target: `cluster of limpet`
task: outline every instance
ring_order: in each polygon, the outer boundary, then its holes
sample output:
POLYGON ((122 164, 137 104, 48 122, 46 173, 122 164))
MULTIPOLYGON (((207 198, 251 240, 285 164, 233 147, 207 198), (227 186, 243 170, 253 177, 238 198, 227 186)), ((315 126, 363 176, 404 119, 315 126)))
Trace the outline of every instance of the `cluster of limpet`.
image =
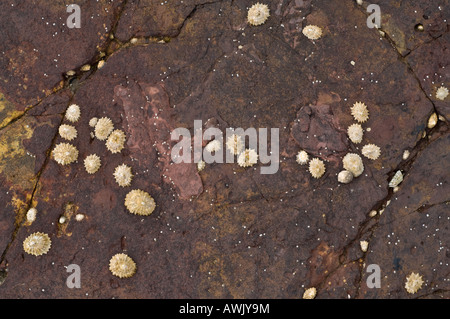
POLYGON ((56 162, 62 165, 67 165, 76 161, 78 157, 78 151, 76 147, 71 144, 67 143, 60 143, 55 146, 55 147, 52 152, 53 157, 56 162))
POLYGON ((255 26, 261 25, 264 24, 270 15, 270 11, 268 5, 259 3, 255 3, 257 4, 252 5, 248 11, 247 19, 249 24, 255 26))
POLYGON ((47 234, 39 232, 37 232, 28 236, 23 242, 23 248, 26 253, 36 256, 39 256, 47 253, 49 250, 51 246, 51 242, 50 238, 47 234))
POLYGON ((156 206, 154 199, 146 192, 141 190, 133 190, 129 192, 126 196, 125 201, 125 205, 129 212, 133 214, 139 215, 146 216, 150 215, 154 210, 156 206))
POLYGON ((109 269, 113 275, 118 277, 121 278, 128 278, 134 275, 136 271, 136 263, 127 255, 123 253, 118 253, 111 258, 109 264, 109 269))

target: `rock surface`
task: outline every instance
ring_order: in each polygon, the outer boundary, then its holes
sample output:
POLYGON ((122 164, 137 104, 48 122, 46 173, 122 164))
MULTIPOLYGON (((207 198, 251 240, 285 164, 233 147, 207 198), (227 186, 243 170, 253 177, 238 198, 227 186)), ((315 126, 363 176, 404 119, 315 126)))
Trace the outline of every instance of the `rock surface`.
POLYGON ((80 1, 82 26, 79 30, 66 27, 67 10, 63 1, 25 6, 17 1, 0 3, 1 34, 0 69, 0 203, 0 296, 11 298, 301 298, 308 287, 317 287, 317 298, 449 298, 449 194, 450 148, 449 121, 450 97, 441 102, 434 97, 436 88, 442 85, 450 88, 449 59, 449 7, 447 1, 379 1, 382 17, 380 30, 367 28, 368 12, 354 1, 284 1, 269 3, 271 15, 265 24, 254 28, 246 23, 247 10, 253 3, 247 0, 227 1, 186 0, 181 3, 146 1, 80 1), (194 136, 194 120, 202 120, 204 128, 279 128, 279 171, 270 175, 261 174, 262 163, 245 169, 234 163, 211 163, 198 173, 196 163, 173 164, 171 131, 183 127, 194 136), (65 141, 57 134, 68 106, 74 102, 81 107, 81 118, 75 125, 79 136, 72 142, 79 150, 78 162, 61 167, 50 156, 55 144, 65 141), (363 158, 365 172, 348 184, 337 183, 343 156, 349 152, 361 154, 362 145, 371 143, 381 147, 381 156, 375 161, 363 158), (126 134, 125 149, 112 155, 103 142, 92 137, 89 119, 107 117, 126 134), (124 205, 125 196, 132 188, 146 191, 156 200, 156 211, 145 217, 129 214, 124 205), (361 125, 365 131, 362 144, 354 145, 346 136, 347 127, 354 123, 349 107, 360 100, 369 107, 369 120, 361 125), (108 269, 109 258, 123 251, 137 263, 137 273, 127 280, 114 277, 108 269), (36 258, 23 252, 22 241, 36 231, 49 234, 53 245, 47 254, 36 258), (294 159, 300 148, 325 161, 326 173, 316 180, 294 159), (123 163, 131 166, 134 176, 131 187, 120 187, 113 179, 114 168, 123 163), (68 264, 81 266, 81 289, 69 289, 66 285, 68 264), (411 271, 424 277, 424 286, 415 294, 408 294, 403 286, 411 271), (83 167, 84 157, 96 153, 103 163, 97 174, 89 175, 83 167), (369 264, 378 264, 381 270, 381 288, 367 288, 369 264), (323 37, 311 42, 300 32, 308 23, 322 27, 323 37), (403 171, 404 179, 396 192, 387 185, 397 170, 403 171), (434 111, 443 119, 431 130, 425 124, 434 111), (30 206, 38 209, 36 221, 26 224, 25 215, 30 206), (360 241, 369 241, 368 251, 361 251, 360 241), (410 157, 402 159, 403 151, 410 150, 410 157))

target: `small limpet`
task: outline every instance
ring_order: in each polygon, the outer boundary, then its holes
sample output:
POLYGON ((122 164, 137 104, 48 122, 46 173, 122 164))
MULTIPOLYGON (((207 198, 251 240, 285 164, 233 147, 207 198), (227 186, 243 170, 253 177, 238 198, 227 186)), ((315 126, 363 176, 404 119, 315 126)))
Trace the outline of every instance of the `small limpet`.
POLYGON ((120 278, 128 278, 134 275, 136 271, 136 263, 127 255, 123 253, 118 253, 111 258, 109 264, 109 268, 112 274, 120 278))
POLYGON ((351 113, 355 120, 361 123, 362 123, 367 121, 369 117, 369 113, 367 107, 364 103, 360 102, 355 102, 351 108, 351 113))
POLYGON ((72 163, 76 161, 78 157, 78 151, 76 147, 71 144, 67 143, 60 143, 55 146, 55 147, 52 152, 53 157, 55 161, 62 165, 66 165, 72 163))
POLYGON ((51 246, 51 241, 48 235, 44 233, 38 232, 37 232, 30 235, 24 240, 23 245, 24 251, 29 254, 36 256, 39 256, 47 253, 49 250, 51 246))
POLYGON ((376 145, 372 144, 368 144, 364 146, 361 151, 364 156, 372 160, 376 160, 380 155, 381 153, 380 148, 376 145))
POLYGON ((76 104, 71 104, 68 108, 66 112, 65 117, 68 121, 73 122, 73 123, 78 121, 79 118, 81 113, 80 110, 79 106, 76 104))
POLYGON ((322 35, 322 29, 319 27, 315 25, 308 25, 303 28, 302 32, 307 38, 311 40, 315 40, 319 39, 322 35))
POLYGON ((101 161, 99 156, 95 154, 91 154, 86 157, 84 161, 85 170, 90 174, 93 174, 97 172, 101 165, 101 161))
POLYGON ((422 276, 417 273, 412 272, 408 277, 406 277, 405 289, 406 289, 408 293, 413 294, 417 292, 422 286, 422 285, 424 282, 422 276))
POLYGON ((125 205, 129 212, 133 214, 139 215, 146 216, 150 215, 154 210, 156 206, 154 199, 146 192, 138 189, 137 190, 133 190, 129 192, 126 196, 125 201, 125 205))
POLYGON ((238 165, 242 167, 247 167, 252 166, 257 163, 258 159, 258 155, 255 150, 251 149, 247 149, 240 153, 237 160, 238 165))
POLYGON ((311 288, 306 289, 303 295, 303 299, 314 299, 316 296, 317 291, 315 287, 311 287, 311 288))
POLYGON ((300 150, 296 156, 296 162, 301 165, 307 164, 309 160, 309 156, 307 152, 303 150, 301 152, 300 150))
POLYGON ((249 24, 255 26, 262 25, 267 20, 270 15, 270 11, 268 5, 259 3, 255 3, 257 4, 252 5, 248 11, 247 19, 249 24))
POLYGON ((343 161, 343 166, 345 170, 349 171, 356 177, 360 176, 363 172, 364 170, 364 166, 361 157, 357 154, 353 153, 349 153, 344 156, 343 161))
POLYGON ((325 166, 322 160, 321 160, 317 158, 313 158, 309 163, 309 171, 313 177, 317 179, 321 177, 322 177, 325 172, 325 166))

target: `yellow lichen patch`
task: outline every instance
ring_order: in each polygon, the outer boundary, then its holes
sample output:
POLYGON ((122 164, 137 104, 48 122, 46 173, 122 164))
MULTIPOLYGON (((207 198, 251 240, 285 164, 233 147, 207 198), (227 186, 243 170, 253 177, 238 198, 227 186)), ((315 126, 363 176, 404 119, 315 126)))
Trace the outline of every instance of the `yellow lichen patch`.
POLYGON ((4 127, 10 123, 13 120, 24 113, 25 112, 21 111, 16 110, 14 104, 8 101, 2 93, 0 93, 0 129, 4 127))
POLYGON ((136 271, 136 263, 127 255, 123 253, 119 253, 115 255, 110 259, 109 268, 112 274, 120 278, 128 278, 134 275, 136 271))
POLYGON ((0 133, 0 174, 5 175, 6 180, 12 184, 14 188, 19 188, 24 190, 28 190, 34 187, 36 177, 35 172, 35 156, 27 151, 23 145, 23 141, 31 138, 33 134, 33 129, 34 123, 32 118, 23 118, 3 129, 0 133))

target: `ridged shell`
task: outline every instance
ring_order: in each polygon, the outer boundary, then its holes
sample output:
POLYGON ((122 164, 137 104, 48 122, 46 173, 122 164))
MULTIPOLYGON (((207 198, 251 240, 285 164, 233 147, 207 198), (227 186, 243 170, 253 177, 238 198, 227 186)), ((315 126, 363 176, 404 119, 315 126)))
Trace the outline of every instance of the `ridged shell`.
POLYGON ((353 143, 357 144, 361 142, 363 137, 363 130, 361 125, 356 123, 348 127, 347 132, 350 139, 353 143))
POLYGON ((412 272, 406 279, 405 288, 406 289, 408 293, 413 294, 417 292, 422 286, 422 285, 424 282, 422 276, 417 273, 412 272))
POLYGON ((77 104, 73 104, 69 106, 66 112, 65 117, 68 121, 73 122, 77 122, 80 117, 80 113, 81 114, 79 106, 77 104))
POLYGON ((443 100, 449 95, 449 91, 446 87, 442 86, 441 87, 437 89, 436 94, 436 98, 440 100, 443 100))
POLYGON ((361 151, 364 156, 372 160, 376 160, 380 155, 381 153, 380 148, 376 145, 372 144, 368 144, 364 146, 361 151))
POLYGON ((96 125, 95 126, 95 135, 97 139, 102 140, 102 141, 107 139, 111 132, 113 131, 114 127, 113 123, 112 123, 111 119, 110 119, 106 117, 103 117, 98 120, 96 125))
POLYGON ((315 40, 319 39, 322 35, 322 30, 320 27, 313 25, 308 25, 303 28, 302 32, 307 38, 311 40, 315 40))
POLYGON ((124 147, 125 140, 126 138, 125 134, 122 130, 116 129, 109 136, 106 142, 106 146, 109 151, 114 154, 117 153, 121 152, 121 151, 124 147))
POLYGON ((51 246, 51 241, 48 235, 44 233, 38 232, 37 232, 30 235, 24 240, 23 244, 23 248, 26 253, 36 256, 39 256, 47 253, 49 250, 51 246))
POLYGON ((247 149, 240 153, 237 160, 238 165, 242 167, 247 167, 252 166, 257 163, 258 159, 258 155, 255 150, 251 149, 247 149))
POLYGON ((361 157, 357 154, 353 153, 349 153, 344 156, 343 161, 343 166, 345 170, 349 171, 356 177, 360 176, 363 172, 364 170, 364 166, 361 157))
POLYGON ((131 190, 126 196, 125 201, 125 205, 129 212, 133 214, 139 215, 146 216, 150 215, 154 210, 156 206, 154 199, 146 192, 141 190, 131 190))
POLYGON ((270 15, 270 11, 268 6, 265 4, 255 3, 257 4, 252 5, 248 11, 247 19, 249 24, 255 26, 262 25, 267 20, 270 15))
POLYGON ((316 296, 317 291, 315 287, 311 287, 311 288, 306 289, 303 295, 303 299, 314 299, 316 296))
POLYGON ((241 137, 238 135, 234 134, 227 138, 227 140, 226 145, 231 154, 236 155, 240 154, 244 149, 244 144, 241 137))
POLYGON ((85 170, 90 174, 93 174, 97 172, 101 165, 101 161, 100 157, 95 154, 90 154, 92 155, 87 156, 84 161, 85 170))
POLYGON ((403 180, 403 175, 401 171, 399 170, 398 170, 389 183, 389 187, 393 188, 399 185, 403 180))
POLYGON ((77 136, 77 131, 75 127, 71 125, 63 124, 59 127, 58 131, 61 137, 65 139, 70 141, 76 138, 77 136))
POLYGON ((303 150, 301 152, 300 150, 296 156, 296 162, 301 165, 303 165, 307 164, 309 160, 309 156, 307 152, 303 150))
POLYGON ((55 147, 52 152, 53 157, 55 161, 62 165, 66 165, 72 163, 76 161, 78 157, 78 151, 74 145, 67 143, 60 143, 55 146, 55 147))
POLYGON ((321 160, 317 158, 313 158, 309 163, 309 171, 312 176, 317 179, 321 177, 322 177, 325 172, 325 166, 322 160, 321 160))
POLYGON ((134 275, 136 271, 136 263, 127 255, 123 253, 118 253, 111 258, 109 264, 109 268, 112 274, 120 278, 128 278, 134 275))
POLYGON ((369 117, 369 113, 367 107, 364 103, 360 102, 355 102, 351 108, 351 113, 355 120, 361 123, 362 123, 367 121, 369 117))
POLYGON ((113 173, 115 180, 119 186, 124 187, 130 186, 133 176, 132 172, 131 167, 125 164, 118 165, 115 169, 114 173, 113 173))

